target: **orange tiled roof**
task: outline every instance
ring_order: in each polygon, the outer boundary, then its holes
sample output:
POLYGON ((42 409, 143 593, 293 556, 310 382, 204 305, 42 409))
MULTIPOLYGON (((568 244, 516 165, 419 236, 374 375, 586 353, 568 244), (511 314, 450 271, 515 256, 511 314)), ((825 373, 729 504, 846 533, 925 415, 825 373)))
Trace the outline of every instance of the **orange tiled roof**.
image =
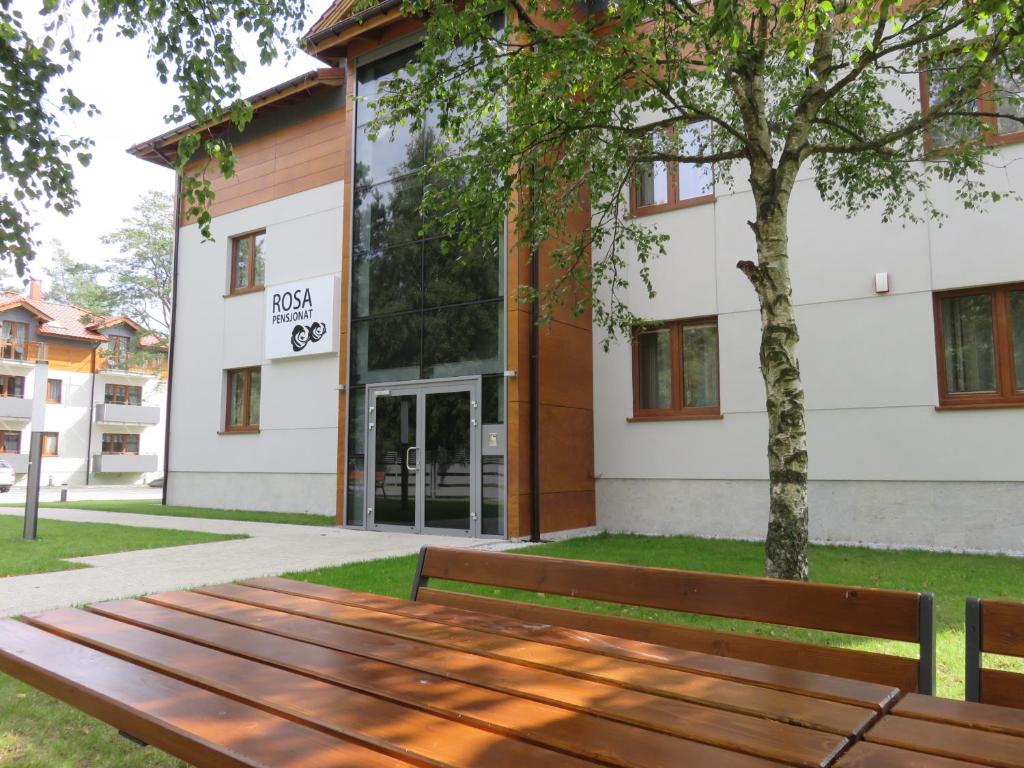
MULTIPOLYGON (((102 323, 110 319, 93 316, 88 310, 72 305, 59 304, 25 297, 10 292, 0 295, 0 312, 22 305, 40 319, 39 333, 43 335, 101 342, 107 341, 108 337, 91 328, 98 323, 102 323)), ((119 322, 123 319, 115 318, 119 322)))
POLYGON ((324 29, 328 28, 342 19, 350 12, 355 3, 354 0, 335 0, 324 12, 320 17, 307 31, 305 37, 308 37, 324 29))

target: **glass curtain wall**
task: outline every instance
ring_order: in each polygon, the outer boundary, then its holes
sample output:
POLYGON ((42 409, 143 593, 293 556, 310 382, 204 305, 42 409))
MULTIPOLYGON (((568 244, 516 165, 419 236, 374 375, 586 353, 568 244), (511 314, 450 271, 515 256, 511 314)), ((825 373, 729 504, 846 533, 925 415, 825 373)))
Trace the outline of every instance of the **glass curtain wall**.
MULTIPOLYGON (((415 46, 357 67, 357 89, 352 239, 349 401, 349 436, 346 523, 363 526, 365 507, 365 388, 367 384, 482 375, 484 403, 500 402, 503 407, 490 409, 495 419, 504 422, 504 248, 496 235, 494 248, 482 253, 468 253, 436 232, 418 211, 427 179, 423 166, 438 138, 431 126, 415 134, 403 125, 370 138, 368 124, 374 116, 374 101, 383 82, 398 76, 417 54, 415 46)), ((494 517, 503 520, 504 492, 497 507, 493 497, 486 500, 484 533, 501 534, 503 523, 495 529, 494 517)))

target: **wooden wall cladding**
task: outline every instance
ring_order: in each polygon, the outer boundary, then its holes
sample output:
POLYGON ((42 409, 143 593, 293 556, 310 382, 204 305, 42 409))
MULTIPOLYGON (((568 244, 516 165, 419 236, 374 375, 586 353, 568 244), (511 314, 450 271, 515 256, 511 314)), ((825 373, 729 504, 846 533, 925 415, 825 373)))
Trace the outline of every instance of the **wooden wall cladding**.
POLYGON ((217 216, 342 180, 345 174, 347 137, 345 109, 337 109, 251 140, 236 142, 236 174, 227 180, 223 177, 214 163, 204 160, 189 164, 187 171, 193 174, 205 173, 212 185, 215 196, 210 213, 217 216))
POLYGON ((93 348, 89 346, 70 344, 62 344, 56 341, 48 341, 47 357, 50 369, 57 371, 88 373, 93 371, 93 348))

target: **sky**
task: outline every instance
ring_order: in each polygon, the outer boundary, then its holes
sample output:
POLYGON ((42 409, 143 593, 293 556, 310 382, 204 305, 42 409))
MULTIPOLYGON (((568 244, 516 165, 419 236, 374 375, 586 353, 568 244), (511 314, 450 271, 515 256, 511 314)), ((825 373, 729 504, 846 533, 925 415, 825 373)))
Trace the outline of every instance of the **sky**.
MULTIPOLYGON (((75 183, 79 193, 80 207, 68 218, 50 210, 37 211, 35 237, 41 244, 35 261, 29 266, 30 276, 46 279, 43 269, 52 264, 52 240, 59 240, 75 259, 99 263, 117 254, 116 247, 103 245, 100 237, 116 230, 141 195, 152 188, 174 192, 174 171, 135 158, 126 152, 129 146, 163 133, 172 126, 164 121, 177 99, 177 88, 159 83, 153 60, 147 57, 145 41, 115 38, 109 31, 103 42, 80 40, 82 59, 66 81, 82 100, 98 105, 101 114, 91 119, 81 115, 65 123, 66 131, 91 137, 95 142, 92 162, 87 168, 77 167, 75 183)), ((292 77, 324 65, 300 51, 289 63, 280 59, 269 67, 260 67, 254 43, 245 39, 239 47, 249 66, 241 81, 243 94, 252 95, 292 77)), ((329 6, 331 0, 309 0, 306 28, 329 6)), ((37 13, 42 0, 14 0, 27 18, 37 13)))

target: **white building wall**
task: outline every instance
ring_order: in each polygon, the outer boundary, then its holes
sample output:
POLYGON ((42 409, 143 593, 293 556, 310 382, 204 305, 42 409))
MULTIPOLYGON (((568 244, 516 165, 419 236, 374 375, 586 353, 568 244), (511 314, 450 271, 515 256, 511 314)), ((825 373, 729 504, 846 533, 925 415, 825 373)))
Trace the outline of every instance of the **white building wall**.
POLYGON ((337 182, 213 218, 211 227, 214 239, 204 243, 196 225, 184 226, 179 233, 178 290, 167 503, 208 507, 335 514, 338 431, 338 355, 333 354, 289 360, 265 361, 263 335, 265 294, 259 292, 228 297, 230 237, 265 227, 266 285, 341 272, 343 183, 337 182), (226 369, 261 365, 260 432, 255 434, 224 434, 226 369))
MULTIPOLYGON (((848 219, 824 206, 809 178, 796 185, 791 205, 790 237, 793 292, 801 335, 799 354, 806 392, 811 488, 811 534, 818 540, 1024 552, 1024 409, 939 411, 932 291, 1024 280, 1024 219, 1019 202, 1007 200, 980 212, 963 212, 947 189, 934 188, 929 194, 951 216, 944 222, 882 224, 872 212, 848 219), (890 272, 891 292, 874 294, 874 273, 890 272)), ((722 420, 627 423, 632 411, 631 357, 628 342, 616 343, 606 355, 595 334, 595 461, 599 524, 613 530, 762 538, 767 527, 767 420, 758 357, 760 322, 755 293, 735 263, 755 257, 753 235, 746 223, 753 215, 752 197, 739 167, 734 191, 720 185, 715 203, 646 217, 672 238, 668 255, 652 266, 656 297, 647 297, 634 266, 630 301, 635 312, 654 321, 716 314, 719 318, 722 420)), ((1024 146, 1002 149, 1006 168, 992 173, 988 183, 999 190, 1024 190, 1024 146)))

